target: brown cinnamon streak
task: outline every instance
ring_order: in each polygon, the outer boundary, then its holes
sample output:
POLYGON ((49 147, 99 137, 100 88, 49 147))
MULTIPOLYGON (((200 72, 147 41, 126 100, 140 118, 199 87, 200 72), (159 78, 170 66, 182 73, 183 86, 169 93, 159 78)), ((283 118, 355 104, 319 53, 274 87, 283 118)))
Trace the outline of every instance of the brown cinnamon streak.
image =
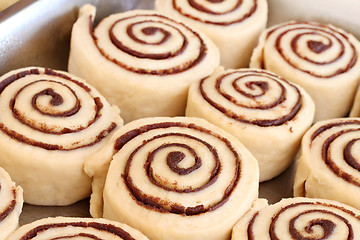
MULTIPOLYGON (((231 9, 225 12, 220 12, 222 13, 212 11, 204 6, 200 4, 199 4, 194 0, 188 0, 190 6, 199 11, 202 12, 209 14, 218 15, 224 14, 232 12, 236 9, 242 4, 242 0, 238 0, 235 6, 231 9)), ((208 0, 209 2, 214 3, 221 3, 225 0, 208 0)), ((176 4, 176 0, 173 0, 173 6, 174 8, 176 4)))
MULTIPOLYGON (((329 151, 331 147, 332 142, 333 142, 339 137, 342 135, 353 132, 360 132, 360 127, 351 129, 343 130, 342 130, 333 134, 326 139, 325 140, 322 147, 322 159, 331 171, 336 175, 341 178, 345 181, 360 187, 360 183, 356 177, 346 172, 337 165, 334 161, 329 151)), ((346 153, 346 149, 345 147, 343 154, 344 157, 352 156, 351 153, 346 153)), ((347 163, 351 163, 352 159, 344 159, 347 163)), ((354 165, 350 164, 351 167, 355 167, 355 168, 358 172, 360 169, 356 169, 357 165, 354 165)))
POLYGON ((331 210, 324 209, 312 209, 301 212, 297 215, 290 219, 289 223, 278 223, 281 224, 289 224, 289 232, 291 236, 291 239, 298 240, 302 240, 313 239, 311 240, 320 239, 327 239, 332 235, 334 230, 336 226, 334 222, 331 221, 331 219, 317 218, 310 221, 304 230, 311 234, 311 229, 315 226, 321 227, 323 230, 323 236, 319 236, 316 238, 311 238, 303 236, 296 228, 295 223, 297 219, 304 215, 318 212, 318 213, 331 215, 331 217, 336 218, 343 222, 348 228, 348 235, 346 239, 350 240, 354 239, 353 227, 350 224, 348 220, 332 211, 331 208, 333 208, 344 212, 350 216, 360 220, 358 216, 354 212, 335 205, 318 202, 301 202, 297 203, 291 204, 280 209, 272 218, 271 223, 269 227, 269 235, 272 240, 278 240, 283 238, 276 235, 276 225, 281 215, 291 208, 297 207, 301 208, 302 205, 307 206, 314 205, 315 208, 318 205, 323 206, 330 209, 331 210))
MULTIPOLYGON (((327 124, 321 126, 312 133, 310 140, 310 147, 317 138, 322 136, 321 134, 329 130, 335 129, 332 134, 325 139, 321 140, 322 145, 321 152, 321 157, 322 159, 329 169, 331 171, 337 176, 345 181, 354 185, 360 187, 360 183, 356 177, 351 175, 343 170, 336 164, 331 155, 330 151, 332 143, 338 138, 349 133, 360 132, 360 120, 350 119, 352 120, 347 120, 334 122, 327 124), (348 128, 336 130, 337 127, 341 127, 343 126, 349 126, 348 128)), ((343 152, 344 161, 352 168, 360 172, 360 166, 357 161, 351 153, 352 147, 360 138, 356 138, 354 139, 350 139, 345 145, 343 152)))
POLYGON ((311 141, 314 141, 315 137, 316 138, 322 133, 332 128, 340 126, 348 125, 352 125, 352 124, 360 126, 360 120, 348 120, 346 121, 341 121, 328 124, 321 126, 317 129, 314 132, 311 137, 311 141))
MULTIPOLYGON (((210 96, 206 92, 203 86, 205 79, 200 80, 200 92, 204 100, 206 101, 213 107, 229 118, 231 118, 237 121, 262 127, 266 127, 277 126, 281 125, 293 119, 297 114, 301 108, 302 104, 302 97, 299 90, 293 84, 289 83, 292 88, 294 88, 297 94, 297 101, 291 109, 289 113, 277 119, 260 119, 250 120, 245 118, 247 117, 235 113, 229 109, 212 100, 210 96)), ((267 110, 275 107, 282 103, 286 98, 286 93, 285 89, 282 84, 274 79, 268 78, 273 81, 277 82, 282 90, 281 96, 277 100, 272 103, 268 105, 261 105, 253 107, 250 107, 239 103, 229 95, 228 95, 220 90, 220 85, 223 78, 229 75, 235 73, 230 73, 219 77, 216 82, 215 89, 226 99, 236 105, 240 107, 246 108, 250 108, 262 110, 267 110)), ((264 92, 258 96, 262 96, 267 89, 268 91, 267 85, 262 85, 258 82, 251 82, 246 86, 259 85, 264 92)), ((259 97, 248 94, 243 91, 239 91, 239 90, 235 85, 235 88, 239 94, 241 94, 247 97, 254 98, 259 97)), ((242 77, 251 76, 256 76, 257 72, 253 72, 249 71, 249 73, 242 77)), ((234 80, 235 82, 238 78, 234 80)))
POLYGON ((96 236, 92 234, 83 235, 87 228, 91 228, 99 231, 99 234, 103 233, 110 234, 114 235, 122 239, 127 240, 135 240, 135 238, 131 236, 128 232, 121 228, 111 224, 107 224, 95 222, 86 222, 80 221, 78 222, 51 223, 38 226, 32 229, 19 239, 24 240, 32 239, 43 232, 53 229, 60 228, 72 227, 78 229, 79 233, 76 235, 65 235, 58 238, 52 238, 55 239, 64 239, 69 237, 71 238, 76 237, 84 237, 92 239, 103 239, 103 236, 96 236))
MULTIPOLYGON (((233 24, 240 23, 251 17, 256 11, 258 6, 258 4, 257 0, 253 0, 254 4, 252 8, 243 16, 237 19, 230 21, 221 21, 217 22, 217 21, 204 20, 196 16, 185 13, 177 4, 177 0, 172 0, 173 8, 177 11, 182 15, 193 20, 201 22, 208 24, 219 25, 225 26, 233 24)), ((191 7, 192 7, 198 11, 209 14, 216 15, 224 15, 234 11, 239 8, 241 7, 243 1, 239 0, 233 8, 225 12, 220 12, 220 13, 212 11, 204 6, 197 3, 196 1, 192 0, 188 0, 189 3, 191 7)), ((222 0, 209 0, 214 3, 218 3, 222 2, 222 0)), ((179 0, 182 1, 186 1, 184 0, 179 0)))
MULTIPOLYGON (((17 201, 16 193, 16 189, 12 189, 12 195, 13 199, 10 202, 8 206, 4 208, 3 212, 0 213, 0 222, 4 220, 14 209, 16 205, 17 201)), ((0 185, 0 191, 1 189, 1 183, 0 185)))
MULTIPOLYGON (((275 31, 281 31, 277 37, 276 35, 275 48, 279 54, 288 64, 294 68, 307 74, 311 75, 320 79, 328 79, 347 72, 352 68, 358 60, 358 54, 354 45, 350 41, 348 36, 343 33, 329 27, 325 25, 316 25, 306 22, 297 22, 284 25, 282 25, 275 28, 268 32, 266 38, 267 40, 275 31), (330 36, 335 39, 340 46, 339 52, 337 56, 327 61, 317 62, 309 58, 301 56, 298 52, 298 40, 305 35, 313 35, 322 36, 326 38, 330 41, 329 35, 330 36), (298 34, 292 39, 291 44, 291 48, 295 55, 301 59, 313 64, 318 65, 326 65, 340 60, 345 54, 345 50, 344 41, 348 43, 351 49, 351 58, 348 63, 344 66, 339 68, 328 74, 324 75, 317 74, 312 71, 304 69, 298 68, 297 64, 291 61, 288 56, 286 52, 282 49, 281 45, 281 41, 284 35, 290 32, 298 30, 305 31, 298 34), (282 31, 281 30, 281 28, 289 26, 294 26, 293 28, 282 31), (302 24, 306 24, 308 26, 302 26, 302 24), (344 40, 340 39, 340 35, 344 40)), ((308 41, 307 43, 310 50, 318 54, 319 54, 331 47, 335 44, 331 42, 325 46, 322 42, 308 41)))

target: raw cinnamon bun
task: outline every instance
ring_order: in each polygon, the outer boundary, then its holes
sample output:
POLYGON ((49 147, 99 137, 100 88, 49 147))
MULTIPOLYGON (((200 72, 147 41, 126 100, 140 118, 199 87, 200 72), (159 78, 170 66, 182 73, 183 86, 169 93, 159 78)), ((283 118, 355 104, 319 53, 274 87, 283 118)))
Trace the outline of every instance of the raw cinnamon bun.
POLYGON ((23 191, 20 186, 16 186, 9 175, 4 169, 0 167, 0 239, 7 239, 8 235, 9 235, 18 228, 19 222, 19 217, 22 211, 23 201, 23 191))
POLYGON ((189 92, 186 111, 186 116, 203 118, 229 132, 239 139, 252 153, 259 162, 260 172, 260 181, 268 180, 278 175, 288 167, 293 160, 300 146, 300 142, 303 135, 311 125, 315 110, 314 104, 310 96, 300 87, 283 79, 277 75, 265 70, 253 69, 223 70, 219 67, 211 76, 191 85, 189 92))
POLYGON ((124 224, 104 219, 79 218, 65 217, 57 217, 55 218, 44 218, 22 226, 7 238, 9 240, 52 239, 102 239, 125 240, 148 240, 148 238, 138 231, 124 224))
POLYGON ((118 108, 110 105, 102 95, 82 79, 68 73, 54 70, 36 67, 31 67, 14 70, 0 77, 0 107, 1 111, 0 118, 0 166, 7 170, 15 182, 23 188, 25 203, 40 205, 68 205, 89 196, 91 189, 91 178, 85 174, 83 168, 84 162, 107 142, 113 131, 123 124, 118 108))
POLYGON ((125 223, 139 230, 152 239, 228 239, 235 223, 251 206, 258 194, 258 168, 257 161, 245 147, 235 138, 226 132, 202 119, 181 117, 172 118, 166 117, 140 119, 127 124, 116 133, 116 139, 114 147, 98 153, 106 156, 110 150, 112 159, 106 179, 103 195, 104 205, 103 217, 125 223))
POLYGON ((288 80, 298 84, 305 88, 316 104, 315 122, 321 120, 345 116, 349 113, 360 77, 360 62, 359 58, 360 42, 352 35, 339 28, 332 25, 324 25, 313 22, 298 22, 292 21, 273 26, 262 33, 258 45, 255 49, 251 58, 250 67, 267 69, 276 73, 288 80))
POLYGON ((323 198, 335 200, 352 206, 360 209, 360 204, 358 200, 360 196, 360 172, 359 160, 360 158, 358 149, 360 145, 360 118, 341 118, 317 122, 305 135, 302 141, 301 151, 296 172, 294 186, 294 196, 301 196, 323 198))
POLYGON ((186 22, 189 26, 192 26, 207 34, 219 48, 220 52, 221 65, 227 68, 233 68, 248 67, 251 54, 253 49, 256 45, 259 36, 266 26, 268 11, 267 0, 219 0, 215 1, 211 0, 155 0, 155 9, 168 14, 180 21, 186 22))
POLYGON ((122 112, 122 116, 125 122, 144 117, 161 116, 173 116, 184 115, 188 87, 192 82, 197 81, 211 73, 219 64, 219 51, 209 38, 189 27, 153 10, 134 10, 112 15, 104 19, 93 29, 93 22, 95 14, 95 7, 86 4, 80 10, 79 17, 73 28, 71 40, 71 48, 68 68, 70 72, 86 79, 102 93, 111 102, 119 106, 122 112))
POLYGON ((330 240, 342 240, 359 239, 360 235, 359 223, 360 217, 360 211, 347 205, 334 201, 321 199, 305 198, 292 198, 284 199, 279 202, 272 205, 268 205, 265 199, 261 199, 257 200, 251 210, 239 220, 233 229, 231 240, 266 240, 281 239, 302 240, 306 239, 317 240, 325 239, 330 240))

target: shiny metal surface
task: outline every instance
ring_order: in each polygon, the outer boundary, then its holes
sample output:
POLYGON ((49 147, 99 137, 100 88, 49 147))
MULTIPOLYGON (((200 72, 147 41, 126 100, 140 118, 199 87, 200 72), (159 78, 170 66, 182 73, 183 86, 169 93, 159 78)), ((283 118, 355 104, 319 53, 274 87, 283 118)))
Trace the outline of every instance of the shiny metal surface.
MULTIPOLYGON (((11 7, 0 13, 0 75, 17 68, 28 66, 42 66, 66 71, 69 49, 70 37, 72 25, 75 21, 79 7, 86 3, 92 3, 98 8, 96 22, 110 14, 136 8, 153 8, 153 0, 22 0, 11 7)), ((360 37, 360 22, 353 19, 359 19, 360 2, 356 0, 345 0, 341 2, 341 9, 336 8, 337 0, 304 0, 299 2, 286 0, 269 0, 269 25, 293 19, 314 20, 333 23, 342 27, 360 37)), ((42 207, 25 204, 21 215, 20 224, 22 225, 47 216, 80 216, 88 217, 88 198, 71 206, 61 207, 42 207)), ((294 163, 290 168, 278 177, 260 185, 260 196, 268 199, 271 204, 285 197, 291 197, 294 172, 294 163)))

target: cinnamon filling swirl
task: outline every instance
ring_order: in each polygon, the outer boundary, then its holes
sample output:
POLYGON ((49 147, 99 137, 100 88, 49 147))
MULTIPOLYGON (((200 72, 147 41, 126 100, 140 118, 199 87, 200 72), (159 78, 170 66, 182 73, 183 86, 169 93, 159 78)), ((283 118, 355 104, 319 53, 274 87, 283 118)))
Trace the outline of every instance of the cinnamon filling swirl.
POLYGON ((226 187, 222 198, 208 206, 201 205, 193 206, 185 206, 180 203, 170 202, 142 191, 142 187, 133 182, 131 170, 134 166, 133 162, 136 161, 136 156, 142 149, 159 140, 163 143, 148 153, 143 165, 144 171, 149 181, 155 186, 169 192, 186 193, 192 193, 199 192, 209 187, 221 177, 222 169, 222 164, 216 146, 212 146, 207 141, 191 135, 182 133, 159 133, 148 139, 144 139, 130 154, 126 164, 125 169, 121 176, 131 194, 138 203, 143 206, 158 211, 189 215, 195 215, 215 210, 226 202, 239 181, 240 177, 240 157, 229 141, 225 138, 197 125, 178 122, 163 122, 155 124, 145 125, 139 128, 129 131, 118 138, 115 145, 115 151, 119 151, 130 141, 135 138, 154 130, 174 128, 187 128, 193 131, 197 134, 201 133, 210 135, 225 144, 230 152, 232 153, 235 165, 235 175, 226 187), (202 167, 202 161, 204 161, 197 153, 198 150, 190 145, 178 142, 168 142, 172 138, 186 139, 196 142, 209 152, 208 160, 214 161, 213 168, 209 170, 210 174, 204 182, 198 186, 183 186, 163 177, 159 176, 159 172, 156 172, 153 168, 153 164, 154 160, 161 151, 169 151, 166 155, 166 162, 169 168, 177 175, 181 177, 185 177, 194 171, 202 167), (181 162, 186 156, 194 158, 193 164, 185 167, 181 167, 181 162))

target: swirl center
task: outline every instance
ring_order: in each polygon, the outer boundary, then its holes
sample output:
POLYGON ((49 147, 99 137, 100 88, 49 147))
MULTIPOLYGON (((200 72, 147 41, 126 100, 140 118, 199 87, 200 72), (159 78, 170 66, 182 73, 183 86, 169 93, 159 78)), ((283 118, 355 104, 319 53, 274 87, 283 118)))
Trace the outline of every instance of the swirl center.
POLYGON ((197 157, 195 157, 195 163, 193 166, 186 168, 184 168, 179 165, 181 162, 181 161, 185 159, 185 155, 183 152, 177 151, 172 151, 174 152, 170 152, 167 157, 167 164, 171 170, 175 172, 180 175, 186 175, 197 169, 201 166, 201 162, 199 158, 197 157))
MULTIPOLYGON (((155 33, 161 32, 163 36, 161 40, 158 42, 152 44, 154 44, 159 45, 157 44, 162 44, 168 40, 170 36, 170 33, 167 31, 163 29, 156 27, 145 27, 147 28, 143 28, 142 31, 145 35, 151 36, 157 34, 155 33)), ((146 44, 146 42, 141 40, 137 38, 136 38, 135 34, 134 34, 131 29, 131 33, 128 29, 129 33, 129 35, 132 34, 132 36, 134 39, 134 40, 144 44, 146 44)), ((149 44, 148 42, 147 44, 149 44)))
MULTIPOLYGON (((245 84, 248 89, 253 90, 260 89, 261 91, 261 93, 256 95, 253 95, 245 92, 238 88, 236 84, 235 86, 234 84, 235 89, 236 89, 242 94, 248 97, 256 97, 264 95, 265 93, 269 88, 269 86, 267 82, 259 81, 249 81, 251 82, 246 82, 245 84)), ((235 82, 233 83, 235 84, 235 82)))
POLYGON ((324 230, 324 235, 322 238, 322 239, 326 239, 330 236, 331 236, 336 226, 334 223, 328 220, 324 219, 314 219, 316 220, 312 220, 309 225, 305 228, 306 232, 311 233, 313 233, 313 227, 316 226, 321 226, 324 230))
POLYGON ((328 43, 327 45, 321 42, 317 41, 316 41, 311 40, 307 42, 307 44, 310 50, 314 52, 319 54, 320 53, 321 53, 331 47, 330 43, 329 45, 328 43))
POLYGON ((158 211, 178 214, 193 215, 215 210, 226 202, 240 180, 240 160, 237 154, 228 141, 215 133, 193 124, 174 122, 163 122, 143 126, 133 131, 128 132, 117 144, 118 152, 129 141, 141 140, 139 145, 130 154, 127 161, 121 161, 123 171, 121 178, 132 196, 140 205, 158 211), (230 150, 230 155, 222 162, 218 154, 217 147, 212 146, 215 143, 219 144, 219 148, 226 151, 227 146, 230 150), (190 129, 196 133, 201 133, 201 138, 206 134, 211 138, 204 140, 180 131, 179 127, 183 127, 185 132, 190 129), (165 129, 165 133, 159 133, 157 129, 165 129), (172 127, 176 127, 176 132, 172 132, 172 127), (144 139, 139 136, 147 133, 144 139))
POLYGON ((48 88, 38 93, 33 97, 32 102, 35 103, 37 98, 42 95, 51 96, 50 104, 54 106, 58 106, 62 104, 63 102, 63 98, 57 93, 52 89, 50 88, 48 88))

